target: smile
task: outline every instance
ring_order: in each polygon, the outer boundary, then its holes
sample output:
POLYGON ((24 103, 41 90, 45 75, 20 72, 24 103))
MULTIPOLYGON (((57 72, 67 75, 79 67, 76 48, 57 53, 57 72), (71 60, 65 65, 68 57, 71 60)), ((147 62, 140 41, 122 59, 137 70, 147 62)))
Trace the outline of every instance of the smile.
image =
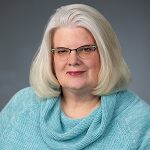
POLYGON ((69 71, 66 73, 72 76, 78 76, 82 75, 85 71, 69 71))

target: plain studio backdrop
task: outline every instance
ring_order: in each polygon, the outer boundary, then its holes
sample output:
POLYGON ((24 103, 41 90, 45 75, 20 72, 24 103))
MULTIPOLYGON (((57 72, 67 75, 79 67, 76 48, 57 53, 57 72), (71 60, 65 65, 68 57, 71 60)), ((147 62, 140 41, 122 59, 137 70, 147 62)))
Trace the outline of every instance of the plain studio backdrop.
POLYGON ((129 88, 134 91, 147 102, 150 103, 150 0, 94 0, 96 1, 88 0, 83 1, 79 0, 62 0, 58 1, 46 0, 0 0, 0 111, 15 93, 21 89, 25 87, 29 86, 29 72, 32 59, 41 42, 45 28, 50 16, 53 14, 56 9, 62 5, 70 4, 75 3, 81 3, 91 5, 97 9, 106 17, 113 27, 120 41, 124 57, 131 71, 132 75, 132 82, 129 88))

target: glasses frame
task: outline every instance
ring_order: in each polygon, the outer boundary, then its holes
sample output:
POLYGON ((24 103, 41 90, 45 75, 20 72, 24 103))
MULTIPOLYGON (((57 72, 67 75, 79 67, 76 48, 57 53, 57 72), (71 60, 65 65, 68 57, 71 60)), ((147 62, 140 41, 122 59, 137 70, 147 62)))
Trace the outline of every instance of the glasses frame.
POLYGON ((59 51, 59 48, 63 48, 69 50, 68 57, 66 55, 66 59, 68 59, 70 55, 71 51, 76 51, 76 52, 80 58, 84 59, 84 58, 80 56, 79 52, 81 51, 78 51, 82 48, 87 47, 92 47, 93 49, 93 50, 89 52, 91 52, 95 51, 97 48, 98 47, 94 44, 90 44, 92 45, 84 45, 79 47, 75 49, 65 48, 67 47, 61 47, 53 48, 50 50, 52 54, 56 55, 55 54, 55 52, 59 51))

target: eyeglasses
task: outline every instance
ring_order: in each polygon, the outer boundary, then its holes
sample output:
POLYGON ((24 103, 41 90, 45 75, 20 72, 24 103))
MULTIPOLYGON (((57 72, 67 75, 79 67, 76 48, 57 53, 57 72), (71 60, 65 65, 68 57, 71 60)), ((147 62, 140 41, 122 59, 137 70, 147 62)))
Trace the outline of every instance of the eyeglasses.
POLYGON ((63 47, 59 47, 51 49, 51 51, 54 55, 58 57, 62 60, 65 60, 69 58, 71 51, 76 51, 79 57, 83 59, 87 59, 90 58, 94 51, 96 50, 97 46, 95 45, 84 45, 82 46, 81 46, 75 49, 71 49, 63 47))

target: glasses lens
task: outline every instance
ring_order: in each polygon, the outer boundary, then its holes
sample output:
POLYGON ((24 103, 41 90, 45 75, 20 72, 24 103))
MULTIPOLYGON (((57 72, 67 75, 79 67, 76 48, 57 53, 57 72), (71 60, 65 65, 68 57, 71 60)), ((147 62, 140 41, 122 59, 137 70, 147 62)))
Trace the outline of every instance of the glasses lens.
POLYGON ((88 46, 84 46, 80 47, 77 49, 78 55, 82 58, 88 58, 93 54, 94 53, 92 52, 96 50, 96 46, 94 45, 90 45, 88 46))
POLYGON ((54 53, 56 57, 58 57, 63 60, 67 59, 69 56, 70 50, 67 48, 60 48, 62 47, 54 49, 53 48, 53 53, 54 53))

